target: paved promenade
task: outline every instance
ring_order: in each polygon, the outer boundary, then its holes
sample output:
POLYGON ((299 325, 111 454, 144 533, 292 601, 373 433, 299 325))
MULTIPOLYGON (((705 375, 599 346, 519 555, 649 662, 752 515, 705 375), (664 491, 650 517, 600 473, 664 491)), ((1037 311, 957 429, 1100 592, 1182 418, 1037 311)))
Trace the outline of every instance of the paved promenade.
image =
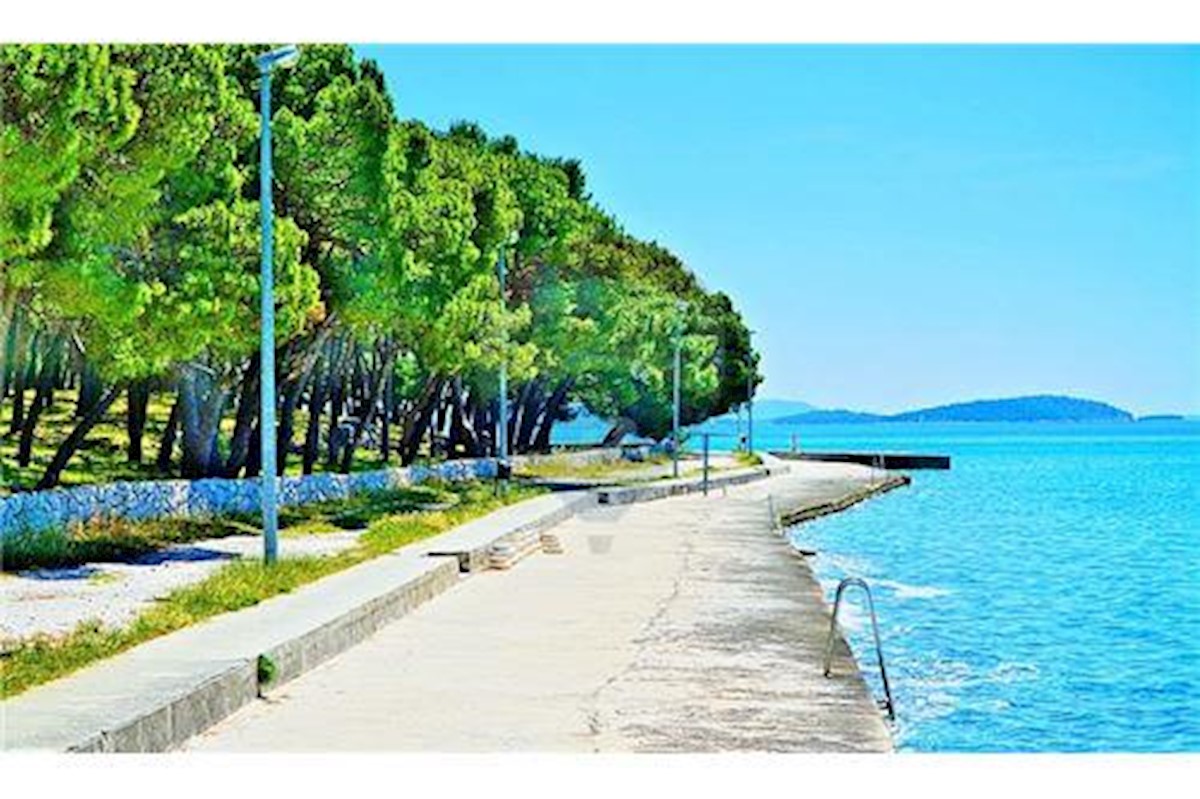
POLYGON ((822 677, 821 664, 828 620, 816 581, 769 524, 769 494, 777 511, 830 502, 862 489, 871 471, 852 465, 795 463, 791 473, 703 497, 698 494, 642 504, 593 509, 554 528, 564 554, 539 554, 521 561, 513 570, 483 572, 384 628, 367 641, 299 677, 188 742, 189 750, 284 751, 422 750, 427 751, 882 751, 892 748, 887 729, 844 647, 840 647, 833 680, 822 677))

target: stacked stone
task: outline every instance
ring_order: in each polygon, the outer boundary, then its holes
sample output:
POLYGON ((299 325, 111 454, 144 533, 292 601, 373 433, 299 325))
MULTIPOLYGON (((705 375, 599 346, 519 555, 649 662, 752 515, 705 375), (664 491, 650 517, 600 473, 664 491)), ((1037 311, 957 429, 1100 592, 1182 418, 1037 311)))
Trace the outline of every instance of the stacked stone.
POLYGON ((489 567, 495 569, 509 569, 524 558, 541 550, 541 536, 530 529, 529 531, 518 531, 499 540, 489 548, 489 567))
MULTIPOLYGON (((18 534, 67 529, 74 525, 110 518, 138 521, 165 518, 197 518, 238 513, 253 514, 261 508, 261 488, 259 478, 227 479, 121 482, 11 495, 0 499, 0 538, 18 534)), ((344 499, 357 494, 390 490, 434 480, 455 482, 496 477, 496 461, 490 458, 458 460, 349 474, 317 474, 280 479, 280 505, 286 507, 344 499)), ((581 463, 621 457, 621 449, 605 449, 550 456, 581 463)), ((537 461, 539 456, 513 458, 514 464, 537 461)))

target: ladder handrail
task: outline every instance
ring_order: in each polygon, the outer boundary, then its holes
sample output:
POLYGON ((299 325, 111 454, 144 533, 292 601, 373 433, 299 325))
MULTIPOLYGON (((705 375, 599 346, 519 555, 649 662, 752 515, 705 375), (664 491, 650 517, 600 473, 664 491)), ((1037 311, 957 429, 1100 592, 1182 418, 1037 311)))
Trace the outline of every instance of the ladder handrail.
POLYGON ((869 587, 865 581, 857 577, 847 577, 840 581, 836 590, 834 608, 832 613, 824 666, 824 677, 831 677, 832 659, 838 616, 844 592, 848 587, 859 587, 866 593, 877 655, 885 697, 882 704, 888 715, 889 720, 895 721, 895 709, 886 670, 873 598, 869 587))

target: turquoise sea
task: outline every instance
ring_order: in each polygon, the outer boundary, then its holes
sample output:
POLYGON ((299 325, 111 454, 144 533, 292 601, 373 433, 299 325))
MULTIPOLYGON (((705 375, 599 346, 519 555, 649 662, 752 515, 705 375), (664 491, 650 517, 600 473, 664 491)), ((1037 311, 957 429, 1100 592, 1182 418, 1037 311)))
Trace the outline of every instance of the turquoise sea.
MULTIPOLYGON (((932 453, 953 456, 951 471, 913 471, 913 484, 834 516, 791 529, 792 540, 820 553, 811 561, 830 598, 840 577, 863 576, 873 588, 898 717, 894 735, 901 750, 936 752, 1200 751, 1200 425, 1188 421, 1119 424, 919 424, 815 425, 799 430, 803 448, 932 453)), ((853 611, 846 622, 854 651, 877 695, 882 695, 866 616, 853 611)), ((754 432, 758 448, 787 448, 795 428, 761 423, 754 432)))

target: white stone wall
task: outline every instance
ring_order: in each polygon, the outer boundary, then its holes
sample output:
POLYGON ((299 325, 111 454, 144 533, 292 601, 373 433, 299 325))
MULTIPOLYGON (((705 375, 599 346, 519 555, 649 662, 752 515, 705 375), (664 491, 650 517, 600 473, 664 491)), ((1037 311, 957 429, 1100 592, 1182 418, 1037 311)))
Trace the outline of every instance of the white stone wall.
MULTIPOLYGON (((17 494, 0 499, 0 538, 11 534, 59 529, 97 518, 120 518, 137 521, 160 518, 197 517, 235 513, 255 513, 260 507, 260 484, 258 478, 120 482, 17 494)), ((281 478, 280 503, 285 507, 346 498, 357 493, 379 491, 422 483, 432 479, 459 481, 494 478, 496 471, 493 459, 466 459, 349 474, 321 474, 281 478)), ((519 456, 512 459, 515 466, 547 457, 581 463, 621 458, 621 449, 601 449, 544 456, 519 456)))

